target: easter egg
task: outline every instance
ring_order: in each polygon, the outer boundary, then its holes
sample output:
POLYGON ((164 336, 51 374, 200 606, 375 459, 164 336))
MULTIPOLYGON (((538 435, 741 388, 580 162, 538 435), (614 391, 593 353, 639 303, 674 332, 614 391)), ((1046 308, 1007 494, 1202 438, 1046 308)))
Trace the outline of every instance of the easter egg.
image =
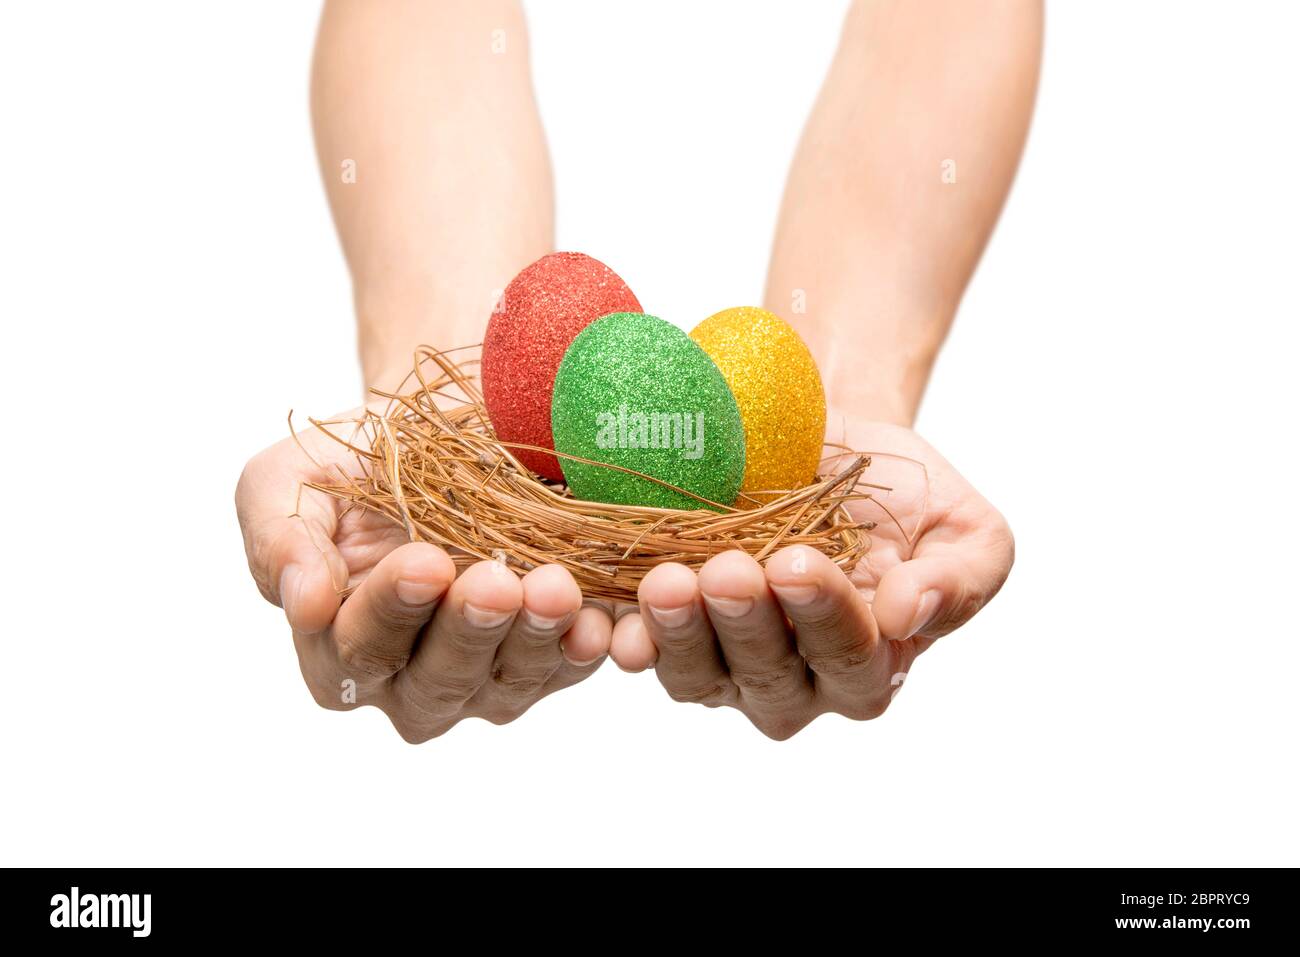
POLYGON ((746 493, 797 489, 813 481, 821 458, 826 424, 826 403, 821 379, 810 351, 792 327, 774 313, 755 307, 738 307, 720 311, 697 325, 689 335, 707 353, 725 378, 740 410, 746 437, 746 468, 741 490, 746 493))
MULTIPOLYGON (((674 325, 643 313, 619 313, 601 318, 584 329, 568 348, 556 376, 551 412, 556 451, 644 473, 720 505, 732 505, 745 471, 745 444, 740 412, 721 373, 699 346, 674 325)), ((709 507, 697 499, 625 472, 561 457, 561 465, 571 490, 577 498, 615 504, 694 509, 709 507)))
MULTIPOLYGON (((483 397, 495 433, 500 441, 554 449, 551 427, 551 400, 556 373, 566 349, 583 328, 605 314, 642 310, 638 300, 614 270, 588 255, 574 252, 558 252, 543 257, 522 270, 506 288, 488 322, 482 350, 481 377, 483 397)), ((522 464, 548 479, 563 481, 564 475, 554 454, 523 449, 511 449, 522 464)))

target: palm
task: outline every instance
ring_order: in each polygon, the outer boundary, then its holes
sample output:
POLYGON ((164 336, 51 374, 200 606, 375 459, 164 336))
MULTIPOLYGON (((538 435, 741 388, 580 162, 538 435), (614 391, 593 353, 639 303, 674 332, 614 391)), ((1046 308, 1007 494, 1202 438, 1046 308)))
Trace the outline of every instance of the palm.
POLYGON ((851 573, 850 580, 869 602, 874 599, 877 586, 887 572, 925 550, 927 544, 944 543, 946 547, 968 547, 974 550, 1000 546, 1010 536, 1000 515, 940 454, 911 429, 890 424, 847 419, 839 423, 839 435, 828 436, 828 440, 871 455, 871 464, 863 475, 863 481, 885 489, 866 489, 873 498, 850 504, 849 511, 859 521, 876 523, 870 533, 871 549, 851 573))
MULTIPOLYGON (((881 423, 844 423, 840 434, 827 439, 870 456, 870 464, 862 476, 862 482, 874 487, 860 487, 859 491, 870 494, 870 499, 851 503, 848 510, 855 520, 875 524, 870 533, 871 549, 849 575, 854 584, 870 601, 878 583, 888 570, 910 557, 925 511, 928 494, 929 448, 912 431, 881 423)), ((842 467, 851 456, 846 454, 827 460, 827 469, 842 467)))
MULTIPOLYGON (((404 530, 390 518, 372 509, 349 505, 346 501, 311 488, 313 484, 338 485, 345 476, 354 479, 362 478, 362 469, 356 454, 317 429, 300 434, 301 449, 292 439, 274 448, 283 456, 283 468, 292 473, 292 479, 298 487, 298 511, 322 534, 328 534, 338 557, 331 560, 337 584, 350 590, 356 587, 385 556, 409 540, 404 530)), ((351 444, 366 447, 361 436, 346 435, 351 444)))
POLYGON ((368 509, 354 509, 345 515, 340 516, 334 539, 334 543, 346 565, 348 576, 348 588, 355 587, 385 556, 408 540, 404 532, 388 518, 368 509))

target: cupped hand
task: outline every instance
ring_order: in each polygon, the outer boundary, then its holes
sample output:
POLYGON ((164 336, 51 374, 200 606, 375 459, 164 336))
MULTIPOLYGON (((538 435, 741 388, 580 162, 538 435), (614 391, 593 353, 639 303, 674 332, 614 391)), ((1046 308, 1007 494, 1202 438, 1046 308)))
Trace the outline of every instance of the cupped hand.
POLYGON ((341 711, 372 704, 384 710, 402 737, 415 743, 440 735, 466 717, 480 717, 498 724, 513 720, 546 695, 579 682, 597 670, 608 650, 611 624, 606 610, 586 606, 570 573, 557 566, 542 566, 520 577, 499 562, 481 561, 458 574, 448 553, 431 544, 409 542, 403 530, 381 515, 359 508, 346 509, 338 499, 304 485, 337 481, 336 468, 356 469, 356 455, 314 428, 281 442, 252 458, 243 471, 235 495, 250 570, 266 600, 282 607, 291 627, 302 673, 315 700, 324 707, 341 711))
POLYGON ((964 624, 997 593, 1009 573, 1014 557, 1013 537, 1003 517, 930 446, 909 429, 886 424, 850 422, 833 439, 850 448, 874 453, 864 481, 890 486, 873 500, 850 506, 857 519, 876 522, 869 554, 847 575, 813 547, 793 545, 774 553, 764 567, 740 550, 711 557, 697 575, 680 564, 662 564, 645 577, 639 591, 639 613, 623 616, 614 631, 611 656, 626 671, 652 668, 673 700, 737 708, 768 736, 785 740, 823 713, 838 713, 860 721, 883 714, 917 656, 937 639, 964 624))

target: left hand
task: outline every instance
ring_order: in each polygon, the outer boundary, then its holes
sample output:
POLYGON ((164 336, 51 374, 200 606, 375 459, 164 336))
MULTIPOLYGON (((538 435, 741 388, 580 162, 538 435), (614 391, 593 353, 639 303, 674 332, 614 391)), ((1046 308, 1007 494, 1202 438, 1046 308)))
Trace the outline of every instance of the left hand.
POLYGON ((660 565, 644 578, 639 591, 639 613, 624 617, 615 629, 610 655, 623 670, 639 671, 651 666, 673 700, 737 708, 762 732, 778 740, 789 738, 821 714, 838 713, 860 721, 883 714, 918 654, 974 616, 999 590, 1013 565, 1014 545, 1009 527, 998 511, 912 430, 894 425, 850 421, 845 433, 831 436, 849 447, 877 453, 863 480, 891 486, 891 493, 877 493, 894 518, 870 501, 851 506, 856 519, 876 521, 870 551, 848 576, 816 549, 794 545, 776 552, 764 567, 738 549, 713 556, 697 575, 678 563, 660 565), (923 470, 903 458, 925 464, 923 470))

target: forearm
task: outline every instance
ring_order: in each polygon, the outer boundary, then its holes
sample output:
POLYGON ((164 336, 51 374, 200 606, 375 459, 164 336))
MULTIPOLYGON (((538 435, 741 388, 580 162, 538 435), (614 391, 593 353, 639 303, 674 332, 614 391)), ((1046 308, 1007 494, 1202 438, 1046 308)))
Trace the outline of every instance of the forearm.
POLYGON ((413 350, 422 342, 451 347, 479 342, 494 296, 520 268, 552 249, 553 205, 549 160, 531 88, 526 29, 516 0, 364 3, 326 0, 321 20, 312 75, 312 111, 318 155, 331 209, 352 278, 361 361, 367 385, 393 389, 410 369, 413 350))
POLYGON ((1008 192, 1025 141, 1037 82, 1041 48, 1042 8, 1040 0, 971 3, 967 0, 855 0, 846 19, 841 43, 794 159, 782 207, 765 296, 767 307, 796 324, 820 363, 831 407, 907 426, 914 418, 933 363, 1008 192))

